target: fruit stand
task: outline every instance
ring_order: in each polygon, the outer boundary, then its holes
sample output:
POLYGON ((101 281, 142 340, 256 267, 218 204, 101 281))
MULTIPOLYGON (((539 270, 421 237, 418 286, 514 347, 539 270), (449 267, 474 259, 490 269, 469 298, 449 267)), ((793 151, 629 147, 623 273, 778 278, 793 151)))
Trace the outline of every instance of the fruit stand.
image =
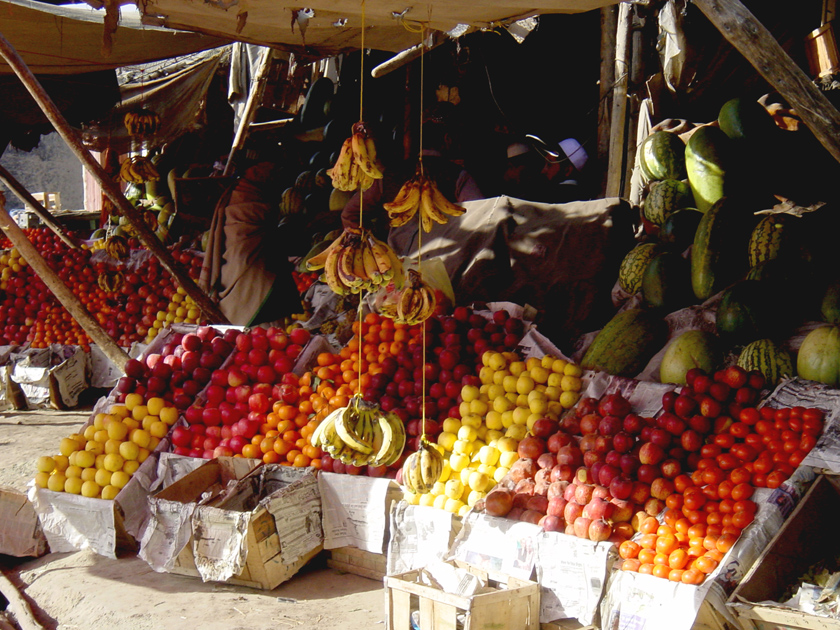
MULTIPOLYGON (((377 222, 361 196, 358 224, 344 226, 337 216, 352 193, 385 187, 381 139, 365 119, 364 83, 359 81, 360 121, 300 146, 302 172, 284 171, 278 213, 310 241, 290 258, 299 316, 252 326, 230 325, 195 285, 205 264, 200 231, 172 243, 168 233, 179 196, 154 184, 166 172, 183 181, 166 156, 128 155, 114 171, 119 187, 97 162, 94 169, 117 217, 92 239, 73 244, 47 227, 3 229, 9 240, 0 244, 0 345, 9 346, 5 398, 11 406, 24 356, 56 346, 78 346, 89 367, 96 352, 105 353, 90 380, 106 391, 83 424, 37 458, 27 495, 39 522, 38 538, 25 545, 33 515, 22 510, 8 551, 90 552, 115 560, 134 555, 158 573, 273 592, 325 552, 333 568, 384 581, 387 626, 393 630, 485 627, 503 617, 511 628, 626 627, 728 630, 836 624, 831 585, 838 574, 813 539, 831 538, 826 525, 836 507, 840 410, 840 296, 831 246, 838 222, 825 182, 804 179, 811 150, 819 173, 834 172, 835 141, 821 134, 836 112, 811 82, 796 96, 776 84, 803 70, 785 65, 765 75, 767 90, 696 108, 706 118, 638 120, 639 147, 625 147, 637 196, 546 205, 503 197, 455 203, 423 165, 421 116, 415 174, 394 189, 377 222), (816 120, 805 102, 832 109, 827 119, 816 120), (81 304, 89 322, 72 315, 81 304)), ((756 20, 740 3, 697 3, 697 11, 722 31, 733 16, 756 20)), ((131 111, 124 118, 128 133, 146 146, 161 122, 152 111, 131 111)), ((364 1, 357 49, 366 50, 364 1)), ((728 33, 750 62, 758 53, 728 33)), ((17 63, 0 35, 0 51, 13 67, 17 63)), ((50 118, 62 134, 70 128, 54 111, 50 118)), ((68 405, 51 381, 54 406, 68 405)), ((87 166, 92 159, 83 146, 75 147, 87 166)), ((359 78, 371 72, 361 54, 359 78)), ((406 22, 425 35, 430 24, 406 22)), ((172 12, 163 2, 145 10, 172 12)), ((54 382, 62 371, 47 367, 54 382)))

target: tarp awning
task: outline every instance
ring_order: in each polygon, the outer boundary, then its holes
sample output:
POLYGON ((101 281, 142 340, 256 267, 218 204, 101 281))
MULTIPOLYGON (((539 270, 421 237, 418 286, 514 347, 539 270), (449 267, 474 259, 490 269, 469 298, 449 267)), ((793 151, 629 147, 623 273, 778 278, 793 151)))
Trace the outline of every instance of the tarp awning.
MULTIPOLYGON (((276 48, 311 57, 324 57, 361 49, 362 0, 309 0, 304 6, 275 0, 139 0, 139 6, 145 23, 198 32, 276 48)), ((578 13, 616 4, 615 0, 467 0, 459 2, 443 1, 427 3, 409 3, 390 0, 367 0, 364 5, 365 17, 365 48, 396 52, 409 48, 419 43, 420 37, 417 27, 421 21, 430 29, 448 32, 461 26, 462 31, 496 27, 539 14, 578 13)))
MULTIPOLYGON (((135 7, 122 7, 120 25, 113 37, 113 46, 109 56, 103 56, 102 48, 105 11, 92 9, 88 4, 56 6, 28 0, 0 0, 0 31, 19 53, 33 73, 46 75, 75 74, 110 69, 184 55, 226 44, 227 40, 208 35, 191 32, 180 32, 143 24, 135 7)), ((0 74, 12 74, 10 67, 0 59, 0 74)))

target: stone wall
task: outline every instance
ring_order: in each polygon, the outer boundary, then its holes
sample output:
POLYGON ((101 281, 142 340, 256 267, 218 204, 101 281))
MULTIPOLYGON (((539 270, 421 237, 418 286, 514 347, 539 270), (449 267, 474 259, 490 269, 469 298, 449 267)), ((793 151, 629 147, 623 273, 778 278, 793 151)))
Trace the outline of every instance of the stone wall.
MULTIPOLYGON (((71 151, 59 134, 54 132, 41 137, 40 144, 30 152, 20 151, 10 145, 0 157, 0 162, 30 193, 45 192, 59 192, 61 196, 61 205, 64 210, 84 210, 83 175, 83 168, 77 157, 71 151)), ((0 182, 0 188, 6 197, 6 205, 8 209, 22 209, 25 205, 0 182)))

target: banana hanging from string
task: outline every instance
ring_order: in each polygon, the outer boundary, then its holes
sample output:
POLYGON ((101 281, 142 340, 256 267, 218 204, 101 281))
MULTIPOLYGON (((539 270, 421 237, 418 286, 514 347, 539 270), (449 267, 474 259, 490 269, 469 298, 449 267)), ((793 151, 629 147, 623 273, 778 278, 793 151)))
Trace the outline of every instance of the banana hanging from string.
POLYGON ((155 134, 159 131, 161 123, 161 119, 158 114, 148 109, 143 108, 129 111, 124 115, 123 122, 129 135, 133 137, 151 136, 155 134))
POLYGON ((467 209, 448 200, 439 189, 434 179, 425 174, 419 166, 415 175, 404 184, 393 201, 383 204, 391 220, 390 225, 396 228, 409 222, 419 210, 422 228, 426 233, 430 232, 434 223, 444 224, 448 221, 447 216, 461 216, 467 209))
POLYGON ((139 155, 128 157, 121 164, 119 176, 125 181, 137 185, 142 184, 148 181, 157 181, 160 177, 158 171, 154 165, 147 157, 139 155))
POLYGON ((375 237, 366 229, 348 228, 323 251, 307 260, 305 265, 308 270, 313 271, 323 269, 323 280, 332 290, 340 295, 351 293, 358 293, 364 290, 374 290, 392 281, 397 289, 402 287, 404 278, 402 262, 388 245, 375 237))
POLYGON ((389 303, 387 301, 380 306, 380 314, 392 318, 395 322, 412 325, 421 323, 433 315, 437 305, 437 300, 434 290, 425 283, 418 272, 412 269, 408 273, 408 280, 400 291, 396 293, 394 300, 389 303))
POLYGON ((392 413, 383 413, 376 404, 367 402, 357 396, 353 398, 348 406, 336 409, 322 420, 310 437, 311 444, 322 449, 332 457, 345 463, 360 466, 368 465, 387 466, 395 464, 402 454, 406 440, 405 428, 400 417, 392 413))
POLYGON ((440 477, 443 471, 443 456, 436 446, 428 441, 423 434, 418 450, 407 457, 402 468, 402 484, 406 490, 415 494, 425 494, 429 492, 440 477))
POLYGON ((377 151, 373 137, 366 123, 360 121, 354 124, 351 130, 351 136, 344 141, 335 164, 327 171, 332 181, 333 187, 342 191, 365 190, 369 189, 376 179, 381 179, 384 174, 384 169, 377 155, 377 151))

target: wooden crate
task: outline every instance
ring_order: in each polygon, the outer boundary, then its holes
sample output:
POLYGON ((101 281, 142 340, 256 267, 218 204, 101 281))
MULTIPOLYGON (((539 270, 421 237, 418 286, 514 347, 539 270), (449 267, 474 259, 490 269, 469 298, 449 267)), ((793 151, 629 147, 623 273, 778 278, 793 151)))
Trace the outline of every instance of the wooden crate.
POLYGON ((331 550, 327 565, 336 570, 375 580, 382 581, 387 572, 387 555, 373 553, 350 546, 331 550))
POLYGON ((419 571, 411 571, 398 575, 385 577, 387 630, 412 630, 411 615, 414 610, 419 610, 420 616, 419 626, 424 630, 454 630, 458 625, 458 615, 466 615, 462 628, 469 630, 539 630, 540 588, 538 583, 509 576, 491 575, 481 569, 456 561, 455 564, 488 581, 488 587, 469 597, 450 594, 433 587, 418 583, 419 571))

